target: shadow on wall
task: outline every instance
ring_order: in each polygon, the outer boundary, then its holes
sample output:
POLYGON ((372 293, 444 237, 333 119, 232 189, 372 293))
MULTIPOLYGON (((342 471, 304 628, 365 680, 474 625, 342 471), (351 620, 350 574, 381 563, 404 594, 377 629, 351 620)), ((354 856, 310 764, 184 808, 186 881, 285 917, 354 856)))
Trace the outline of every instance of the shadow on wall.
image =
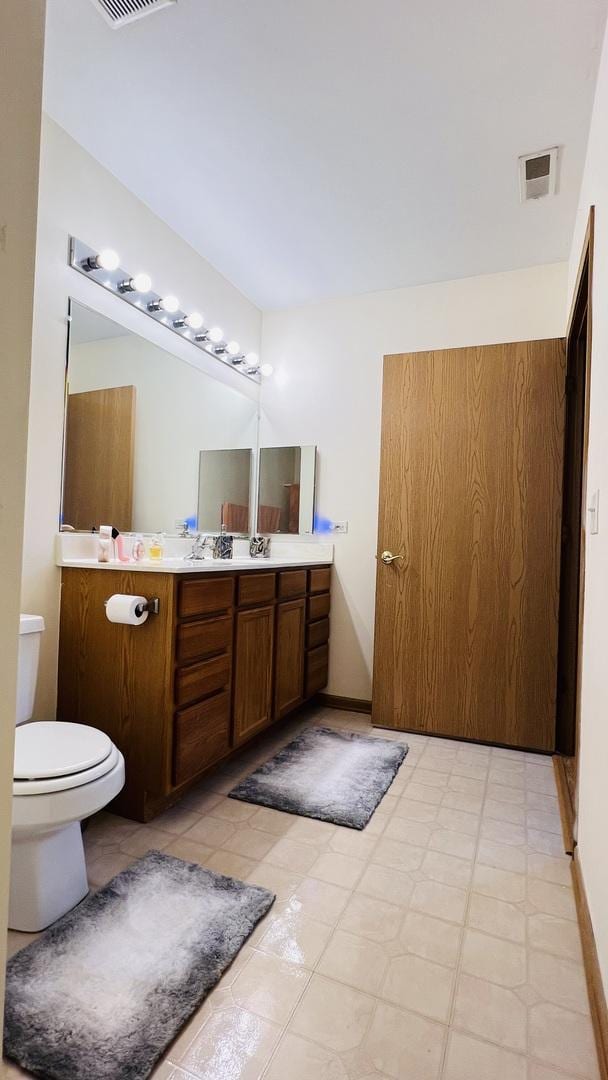
MULTIPOLYGON (((325 692, 339 696, 357 698, 367 701, 371 700, 372 680, 371 660, 373 647, 373 627, 368 627, 366 619, 362 616, 356 621, 357 611, 352 596, 348 596, 345 592, 335 564, 332 575, 331 624, 329 662, 329 681, 325 692)), ((375 568, 369 572, 375 576, 375 568)))

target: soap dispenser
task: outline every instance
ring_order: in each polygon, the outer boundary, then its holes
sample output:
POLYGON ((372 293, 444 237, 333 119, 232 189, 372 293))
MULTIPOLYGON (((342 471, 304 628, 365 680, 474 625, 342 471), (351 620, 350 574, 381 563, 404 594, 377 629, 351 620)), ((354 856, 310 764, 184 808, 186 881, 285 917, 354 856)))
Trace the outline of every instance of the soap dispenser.
POLYGON ((233 535, 226 533, 226 526, 222 522, 220 534, 214 538, 213 551, 213 557, 221 559, 232 559, 233 555, 233 551, 234 539, 233 535))

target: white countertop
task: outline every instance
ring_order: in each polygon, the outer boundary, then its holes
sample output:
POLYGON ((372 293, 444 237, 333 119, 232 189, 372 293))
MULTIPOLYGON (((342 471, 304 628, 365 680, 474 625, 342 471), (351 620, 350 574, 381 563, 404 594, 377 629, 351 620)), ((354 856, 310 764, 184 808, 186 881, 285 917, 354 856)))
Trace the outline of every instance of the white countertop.
POLYGON ((327 565, 333 563, 333 544, 306 540, 272 539, 270 558, 257 557, 252 559, 248 554, 248 540, 235 539, 235 557, 231 559, 212 559, 194 560, 187 557, 192 547, 192 540, 178 537, 167 538, 165 549, 166 555, 162 560, 145 559, 139 562, 122 562, 117 559, 104 563, 97 562, 98 537, 88 533, 60 533, 56 539, 56 562, 59 567, 72 568, 97 569, 111 571, 183 574, 240 571, 256 571, 303 566, 327 565))
POLYGON ((64 568, 79 568, 135 572, 171 573, 171 574, 217 572, 287 568, 294 566, 308 567, 332 562, 331 558, 318 559, 286 557, 268 558, 254 558, 214 559, 194 560, 181 558, 167 558, 160 560, 143 560, 139 562, 122 562, 117 560, 101 563, 94 559, 64 559, 59 565, 64 568))

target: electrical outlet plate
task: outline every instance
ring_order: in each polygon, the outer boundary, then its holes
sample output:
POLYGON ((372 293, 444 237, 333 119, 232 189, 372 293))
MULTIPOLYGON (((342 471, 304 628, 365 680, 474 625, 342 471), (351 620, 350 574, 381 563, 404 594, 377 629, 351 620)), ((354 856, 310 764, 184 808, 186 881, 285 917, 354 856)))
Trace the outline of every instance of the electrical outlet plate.
POLYGON ((595 535, 599 533, 599 499, 600 493, 598 488, 591 494, 587 508, 589 520, 589 531, 591 535, 595 535))
POLYGON ((333 524, 332 531, 335 533, 339 533, 344 534, 348 533, 348 521, 342 521, 340 522, 334 522, 333 524))

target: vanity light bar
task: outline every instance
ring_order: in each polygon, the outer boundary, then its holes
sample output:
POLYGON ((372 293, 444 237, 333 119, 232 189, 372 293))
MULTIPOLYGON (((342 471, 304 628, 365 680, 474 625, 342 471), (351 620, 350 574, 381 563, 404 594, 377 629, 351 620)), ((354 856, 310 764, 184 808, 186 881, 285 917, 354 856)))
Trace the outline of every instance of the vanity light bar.
POLYGON ((141 272, 133 275, 120 266, 119 256, 110 248, 98 252, 74 237, 70 237, 69 252, 69 263, 74 269, 165 327, 200 350, 213 357, 252 381, 259 383, 262 375, 273 373, 270 365, 261 365, 255 353, 242 354, 238 342, 225 339, 223 331, 215 325, 207 330, 205 317, 198 312, 182 312, 178 298, 170 294, 161 295, 152 290, 152 282, 148 275, 141 272))

